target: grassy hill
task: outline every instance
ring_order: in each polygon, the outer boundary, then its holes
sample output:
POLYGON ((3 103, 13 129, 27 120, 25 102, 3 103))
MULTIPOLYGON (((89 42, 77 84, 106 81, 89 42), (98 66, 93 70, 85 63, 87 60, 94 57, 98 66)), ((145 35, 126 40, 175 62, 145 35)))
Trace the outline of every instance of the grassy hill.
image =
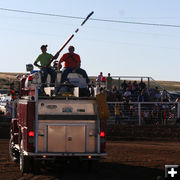
POLYGON ((8 73, 0 72, 0 89, 9 89, 11 83, 16 81, 16 76, 19 74, 23 75, 23 73, 8 73))
MULTIPOLYGON (((20 74, 23 75, 23 73, 8 73, 0 72, 0 89, 9 89, 10 84, 16 80, 16 75, 20 74)), ((176 81, 157 81, 158 84, 162 87, 169 91, 173 91, 180 92, 180 82, 176 81)), ((155 85, 153 81, 151 84, 152 86, 156 86, 156 83, 155 85)), ((114 83, 117 84, 117 83, 118 82, 114 83)), ((90 78, 91 80, 91 77, 90 78)))
POLYGON ((176 81, 157 81, 159 84, 167 90, 169 91, 173 91, 180 92, 180 82, 176 81))

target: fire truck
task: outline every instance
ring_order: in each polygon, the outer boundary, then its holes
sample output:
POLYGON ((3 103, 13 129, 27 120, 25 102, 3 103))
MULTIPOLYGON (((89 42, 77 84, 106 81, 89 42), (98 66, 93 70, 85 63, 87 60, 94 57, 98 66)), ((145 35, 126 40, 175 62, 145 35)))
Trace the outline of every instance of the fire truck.
MULTIPOLYGON (((55 87, 46 87, 45 90, 46 94, 41 95, 39 91, 41 79, 39 71, 20 80, 20 92, 18 98, 13 101, 12 107, 13 107, 10 135, 9 149, 11 160, 19 162, 21 173, 28 173, 37 170, 40 166, 41 162, 61 160, 69 161, 74 160, 91 162, 100 160, 100 158, 106 155, 106 131, 105 133, 106 126, 105 115, 107 110, 104 95, 100 94, 95 97, 91 97, 87 95, 81 95, 82 88, 77 86, 78 82, 82 85, 80 82, 84 82, 83 78, 78 74, 74 73, 70 73, 68 77, 71 82, 76 84, 71 87, 71 93, 65 93, 60 95, 54 96, 52 92, 55 87)), ((59 81, 61 74, 60 72, 57 76, 58 81, 59 81)))

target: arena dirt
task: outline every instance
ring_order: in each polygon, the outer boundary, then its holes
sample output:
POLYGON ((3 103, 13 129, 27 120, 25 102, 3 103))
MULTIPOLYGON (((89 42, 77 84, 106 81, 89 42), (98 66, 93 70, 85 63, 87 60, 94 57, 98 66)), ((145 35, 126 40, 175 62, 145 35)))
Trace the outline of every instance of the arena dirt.
POLYGON ((180 142, 174 142, 140 141, 120 141, 116 142, 108 141, 107 148, 108 156, 104 159, 95 167, 90 171, 88 170, 87 166, 74 166, 70 165, 62 166, 58 166, 54 165, 43 168, 41 168, 39 174, 21 174, 19 170, 19 165, 9 160, 8 147, 8 139, 0 139, 0 179, 9 180, 13 180, 17 179, 22 180, 74 180, 95 180, 118 180, 116 179, 123 180, 156 180, 158 175, 164 177, 164 164, 180 164, 180 159, 177 157, 180 157, 180 142))

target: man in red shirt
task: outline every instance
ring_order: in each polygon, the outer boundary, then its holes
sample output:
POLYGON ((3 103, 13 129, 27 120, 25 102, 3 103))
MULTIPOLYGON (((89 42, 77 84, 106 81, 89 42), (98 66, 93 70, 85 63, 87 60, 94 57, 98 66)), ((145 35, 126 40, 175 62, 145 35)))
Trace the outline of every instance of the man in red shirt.
POLYGON ((60 59, 58 63, 58 69, 61 69, 61 63, 64 62, 64 67, 62 71, 61 83, 64 83, 67 79, 68 74, 73 72, 81 74, 86 80, 87 83, 89 83, 89 79, 87 75, 86 71, 80 68, 81 63, 80 56, 78 54, 74 53, 75 48, 73 46, 69 46, 68 51, 70 52, 63 54, 63 55, 60 59))

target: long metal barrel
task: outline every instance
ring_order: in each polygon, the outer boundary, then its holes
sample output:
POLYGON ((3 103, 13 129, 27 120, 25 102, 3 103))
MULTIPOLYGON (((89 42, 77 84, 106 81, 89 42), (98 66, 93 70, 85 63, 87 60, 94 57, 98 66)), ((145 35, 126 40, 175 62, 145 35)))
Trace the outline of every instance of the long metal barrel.
MULTIPOLYGON (((74 32, 67 40, 59 50, 54 57, 59 55, 60 53, 71 40, 74 36, 74 32)), ((82 27, 88 19, 92 16, 94 12, 93 11, 89 14, 88 15, 83 21, 81 24, 82 27)), ((46 67, 50 67, 49 66, 55 58, 52 58, 48 63, 46 66, 46 67)), ((78 27, 75 31, 76 34, 79 30, 79 29, 78 27)))

